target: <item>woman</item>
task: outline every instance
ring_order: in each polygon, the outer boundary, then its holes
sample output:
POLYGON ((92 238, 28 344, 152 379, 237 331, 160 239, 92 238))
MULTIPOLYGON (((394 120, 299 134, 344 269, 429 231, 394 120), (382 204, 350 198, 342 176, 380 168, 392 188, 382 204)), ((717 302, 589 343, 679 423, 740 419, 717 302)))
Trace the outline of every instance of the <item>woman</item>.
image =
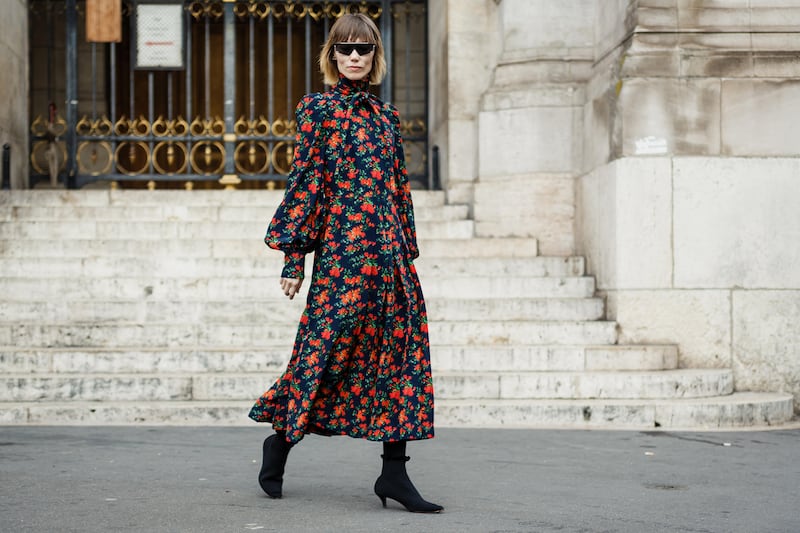
POLYGON ((327 83, 333 86, 329 91, 305 96, 296 108, 297 138, 294 161, 284 197, 268 229, 265 242, 270 247, 286 253, 280 286, 291 300, 302 286, 305 254, 314 250, 313 276, 287 372, 255 403, 249 416, 259 422, 271 422, 276 432, 264 441, 260 485, 271 498, 281 498, 284 467, 290 448, 308 433, 343 435, 383 442, 383 468, 373 488, 385 507, 387 497, 397 501, 413 512, 440 512, 443 508, 422 498, 406 474, 406 441, 433 438, 433 397, 425 305, 413 261, 418 255, 410 191, 399 130, 398 110, 368 93, 369 85, 380 83, 386 71, 382 41, 377 27, 366 15, 348 13, 332 26, 318 61, 327 83))

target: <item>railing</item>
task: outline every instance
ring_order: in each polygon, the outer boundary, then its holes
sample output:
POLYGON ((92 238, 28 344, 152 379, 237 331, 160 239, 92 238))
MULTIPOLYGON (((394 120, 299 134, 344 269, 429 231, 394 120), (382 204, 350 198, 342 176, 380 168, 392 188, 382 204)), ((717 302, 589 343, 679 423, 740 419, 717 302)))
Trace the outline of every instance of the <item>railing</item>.
MULTIPOLYGON (((285 180, 291 166, 295 129, 293 108, 304 93, 324 90, 316 64, 317 55, 333 21, 346 12, 362 12, 375 19, 383 34, 390 72, 378 91, 383 100, 392 101, 400 109, 410 177, 428 188, 427 43, 426 1, 420 0, 340 0, 335 2, 242 0, 233 2, 218 0, 183 1, 185 63, 182 68, 169 70, 135 68, 136 0, 123 2, 123 39, 121 43, 84 43, 79 37, 85 6, 83 0, 31 1, 31 72, 47 69, 47 96, 41 88, 32 91, 32 109, 43 109, 63 95, 67 117, 50 107, 48 114, 31 117, 31 180, 49 179, 51 169, 72 188, 105 179, 128 187, 146 183, 149 187, 198 186, 277 187, 285 180), (55 24, 60 23, 62 12, 65 29, 63 43, 53 41, 55 24), (66 65, 64 85, 51 72, 62 58, 66 65), (47 34, 48 43, 39 41, 47 34)), ((43 85, 32 80, 33 88, 43 85)))

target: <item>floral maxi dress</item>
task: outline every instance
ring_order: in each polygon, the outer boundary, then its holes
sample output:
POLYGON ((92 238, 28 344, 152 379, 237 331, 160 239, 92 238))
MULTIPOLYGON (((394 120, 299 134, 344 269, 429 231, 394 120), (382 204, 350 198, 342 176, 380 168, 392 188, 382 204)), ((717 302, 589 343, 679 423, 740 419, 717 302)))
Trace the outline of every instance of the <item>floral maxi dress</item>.
POLYGON ((411 198, 399 128, 398 110, 367 92, 368 81, 354 82, 343 77, 327 92, 308 95, 296 106, 297 144, 286 193, 266 233, 265 244, 286 253, 282 277, 302 278, 306 252, 314 251, 313 275, 287 371, 253 405, 250 417, 259 422, 271 422, 276 430, 286 430, 288 441, 297 442, 307 433, 344 435, 378 441, 418 440, 433 437, 433 389, 431 377, 427 317, 421 287, 412 261, 418 256, 411 198))

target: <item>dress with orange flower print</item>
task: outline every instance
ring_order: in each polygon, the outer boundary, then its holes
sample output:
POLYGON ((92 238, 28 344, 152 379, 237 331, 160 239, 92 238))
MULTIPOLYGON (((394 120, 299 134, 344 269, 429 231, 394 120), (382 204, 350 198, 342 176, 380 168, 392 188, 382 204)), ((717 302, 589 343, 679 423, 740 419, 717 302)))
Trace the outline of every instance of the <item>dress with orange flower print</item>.
POLYGON ((285 430, 289 441, 297 442, 307 433, 344 435, 378 441, 420 440, 434 437, 433 415, 434 411, 426 307, 413 261, 418 255, 410 190, 406 171, 397 110, 368 92, 368 81, 352 81, 342 77, 328 92, 308 95, 297 105, 296 116, 298 130, 294 161, 284 197, 268 228, 265 241, 269 247, 286 252, 282 278, 302 278, 306 252, 315 252, 312 279, 288 368, 273 386, 256 401, 249 416, 259 422, 271 422, 276 430, 285 430))

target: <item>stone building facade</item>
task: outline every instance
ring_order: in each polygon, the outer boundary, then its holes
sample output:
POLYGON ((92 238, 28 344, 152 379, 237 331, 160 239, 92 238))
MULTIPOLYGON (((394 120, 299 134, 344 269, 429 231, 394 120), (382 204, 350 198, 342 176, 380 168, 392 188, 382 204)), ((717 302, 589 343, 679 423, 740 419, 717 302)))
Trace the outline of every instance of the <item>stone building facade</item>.
POLYGON ((790 390, 800 401, 800 271, 794 267, 800 260, 800 166, 795 115, 800 107, 800 3, 796 0, 577 0, 565 3, 540 0, 451 0, 431 3, 434 143, 446 147, 444 178, 450 200, 471 204, 479 236, 536 236, 543 254, 584 254, 608 303, 608 318, 619 322, 621 342, 678 342, 681 367, 733 367, 737 390, 790 390))
MULTIPOLYGON (((429 0, 430 144, 441 147, 441 179, 450 204, 468 204, 478 237, 536 237, 542 255, 583 255, 608 305, 608 319, 619 323, 621 343, 678 343, 681 368, 734 368, 736 390, 791 391, 800 407, 800 211, 800 164, 796 114, 800 106, 800 0, 429 0)), ((7 75, 0 87, 0 143, 11 143, 13 186, 23 189, 27 182, 29 76, 26 0, 9 0, 0 23, 0 64, 7 75)))

